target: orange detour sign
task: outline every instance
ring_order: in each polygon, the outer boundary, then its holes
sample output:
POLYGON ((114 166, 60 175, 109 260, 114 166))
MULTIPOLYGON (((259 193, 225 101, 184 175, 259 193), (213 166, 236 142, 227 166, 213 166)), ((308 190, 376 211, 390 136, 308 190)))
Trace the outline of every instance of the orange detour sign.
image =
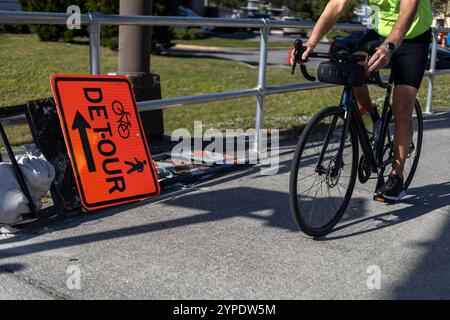
POLYGON ((157 196, 160 190, 156 173, 143 130, 131 85, 127 77, 113 76, 81 76, 55 75, 52 79, 52 87, 65 140, 71 161, 83 207, 92 210, 157 196))

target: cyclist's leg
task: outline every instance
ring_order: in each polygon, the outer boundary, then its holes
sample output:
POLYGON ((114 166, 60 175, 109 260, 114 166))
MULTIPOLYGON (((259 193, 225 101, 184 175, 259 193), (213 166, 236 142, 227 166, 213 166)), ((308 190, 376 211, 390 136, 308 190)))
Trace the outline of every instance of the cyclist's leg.
MULTIPOLYGON (((378 121, 380 117, 377 110, 375 108, 370 95, 369 88, 367 84, 364 85, 360 87, 354 87, 354 94, 358 104, 360 108, 364 108, 371 116, 373 122, 377 122, 378 121)), ((363 63, 366 69, 367 74, 366 77, 370 77, 370 75, 368 71, 368 68, 367 63, 363 63)), ((356 54, 365 54, 364 52, 360 53, 357 52, 356 54)))
MULTIPOLYGON (((372 107, 372 102, 369 91, 368 85, 362 85, 364 86, 354 88, 354 94, 359 106, 365 108, 372 115, 374 111, 372 107)), ((367 62, 360 62, 359 64, 363 65, 365 67, 366 71, 366 77, 370 76, 369 75, 368 69, 367 62)), ((353 54, 357 55, 361 55, 368 56, 367 52, 362 51, 358 51, 353 54)))
MULTIPOLYGON (((359 106, 366 109, 375 119, 375 109, 374 111, 372 100, 370 96, 369 90, 367 85, 360 87, 355 87, 354 90, 355 96, 359 106)), ((368 30, 362 38, 356 48, 354 52, 355 55, 363 55, 368 56, 367 49, 367 45, 376 41, 380 41, 381 37, 373 30, 368 30)), ((361 62, 366 67, 367 77, 369 77, 367 62, 361 62)))
MULTIPOLYGON (((372 116, 373 117, 375 113, 369 91, 368 85, 362 85, 364 86, 354 88, 354 94, 360 108, 363 108, 367 110, 372 116)), ((361 62, 360 64, 365 66, 366 70, 366 76, 369 77, 367 62, 361 62)), ((368 56, 367 52, 362 51, 358 51, 353 54, 358 55, 363 55, 368 56)))
POLYGON ((393 110, 395 126, 394 145, 394 154, 393 171, 386 183, 376 191, 378 196, 394 200, 400 200, 405 194, 404 186, 402 177, 405 163, 410 147, 412 136, 412 112, 418 91, 420 87, 427 63, 428 57, 429 44, 431 37, 431 32, 429 31, 413 39, 403 41, 404 42, 394 54, 392 58, 392 69, 395 87, 393 101, 393 110))
POLYGON ((412 121, 412 114, 418 90, 416 87, 407 85, 397 85, 394 90, 393 101, 393 113, 395 125, 394 137, 394 158, 392 174, 397 175, 402 178, 403 178, 404 165, 408 155, 413 134, 412 121))
POLYGON ((360 87, 355 87, 354 90, 355 97, 357 101, 360 108, 364 108, 372 115, 374 115, 374 110, 372 100, 370 96, 369 89, 367 85, 364 85, 360 87))
POLYGON ((412 113, 419 88, 420 88, 423 76, 427 65, 430 36, 429 31, 411 40, 405 40, 401 47, 395 53, 392 60, 392 64, 395 86, 393 100, 393 111, 395 124, 394 153, 394 168, 393 173, 402 176, 404 165, 409 149, 412 137, 412 113))
POLYGON ((400 201, 406 194, 403 173, 405 164, 409 151, 412 139, 412 113, 418 89, 413 86, 405 85, 396 85, 394 89, 392 109, 393 113, 395 127, 394 134, 394 159, 392 165, 392 171, 384 184, 376 190, 376 200, 380 199, 380 198, 391 201, 400 201))

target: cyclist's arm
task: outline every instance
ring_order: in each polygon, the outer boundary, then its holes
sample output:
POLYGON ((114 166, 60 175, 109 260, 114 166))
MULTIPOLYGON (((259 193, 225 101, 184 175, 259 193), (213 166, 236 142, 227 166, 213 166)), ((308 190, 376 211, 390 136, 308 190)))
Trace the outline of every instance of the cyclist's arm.
MULTIPOLYGON (((397 49, 401 45, 414 20, 416 14, 421 0, 400 0, 400 8, 399 17, 393 28, 390 35, 387 37, 385 42, 391 42, 395 44, 397 49)), ((372 57, 368 64, 369 66, 369 71, 377 71, 384 67, 389 63, 392 54, 386 46, 380 46, 377 51, 372 57)))
POLYGON ((401 45, 407 33, 411 27, 420 4, 420 0, 400 0, 400 8, 399 17, 386 41, 391 42, 395 44, 397 48, 401 45))
POLYGON ((348 4, 350 0, 330 0, 324 10, 322 14, 317 22, 307 43, 306 44, 307 49, 302 57, 305 61, 309 55, 314 49, 319 42, 331 29, 336 23, 348 4))

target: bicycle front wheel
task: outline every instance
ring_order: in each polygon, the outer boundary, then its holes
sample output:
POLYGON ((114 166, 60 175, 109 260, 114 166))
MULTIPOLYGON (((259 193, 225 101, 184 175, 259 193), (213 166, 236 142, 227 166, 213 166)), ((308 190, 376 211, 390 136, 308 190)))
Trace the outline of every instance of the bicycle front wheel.
POLYGON ((358 162, 358 144, 355 132, 350 129, 345 140, 341 162, 337 157, 344 129, 344 109, 337 107, 329 107, 316 114, 310 121, 302 133, 298 142, 291 169, 290 180, 290 201, 291 211, 297 223, 304 233, 310 236, 316 237, 324 235, 330 232, 340 219, 348 206, 355 185, 358 162), (318 164, 320 159, 322 153, 323 159, 320 166, 318 164))

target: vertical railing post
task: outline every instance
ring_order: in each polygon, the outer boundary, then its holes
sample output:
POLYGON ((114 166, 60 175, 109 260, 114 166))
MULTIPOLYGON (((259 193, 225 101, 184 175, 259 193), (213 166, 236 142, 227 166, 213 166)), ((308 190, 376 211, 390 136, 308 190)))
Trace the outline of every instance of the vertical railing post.
POLYGON ((434 83, 436 67, 437 51, 437 41, 438 33, 436 28, 433 28, 432 31, 433 38, 432 43, 432 47, 430 61, 429 80, 428 91, 426 107, 425 113, 428 114, 432 114, 433 110, 432 107, 433 101, 434 83))
POLYGON ((260 153, 261 141, 261 130, 263 126, 264 116, 265 93, 266 87, 267 65, 269 44, 269 40, 270 28, 267 24, 264 18, 264 25, 261 29, 260 52, 259 63, 258 86, 258 90, 256 112, 256 122, 255 126, 256 136, 254 140, 253 150, 258 154, 260 153))
POLYGON ((100 52, 100 36, 101 26, 99 22, 95 17, 95 14, 89 14, 91 21, 92 22, 88 25, 89 39, 90 63, 90 71, 92 75, 97 75, 101 73, 100 52))

